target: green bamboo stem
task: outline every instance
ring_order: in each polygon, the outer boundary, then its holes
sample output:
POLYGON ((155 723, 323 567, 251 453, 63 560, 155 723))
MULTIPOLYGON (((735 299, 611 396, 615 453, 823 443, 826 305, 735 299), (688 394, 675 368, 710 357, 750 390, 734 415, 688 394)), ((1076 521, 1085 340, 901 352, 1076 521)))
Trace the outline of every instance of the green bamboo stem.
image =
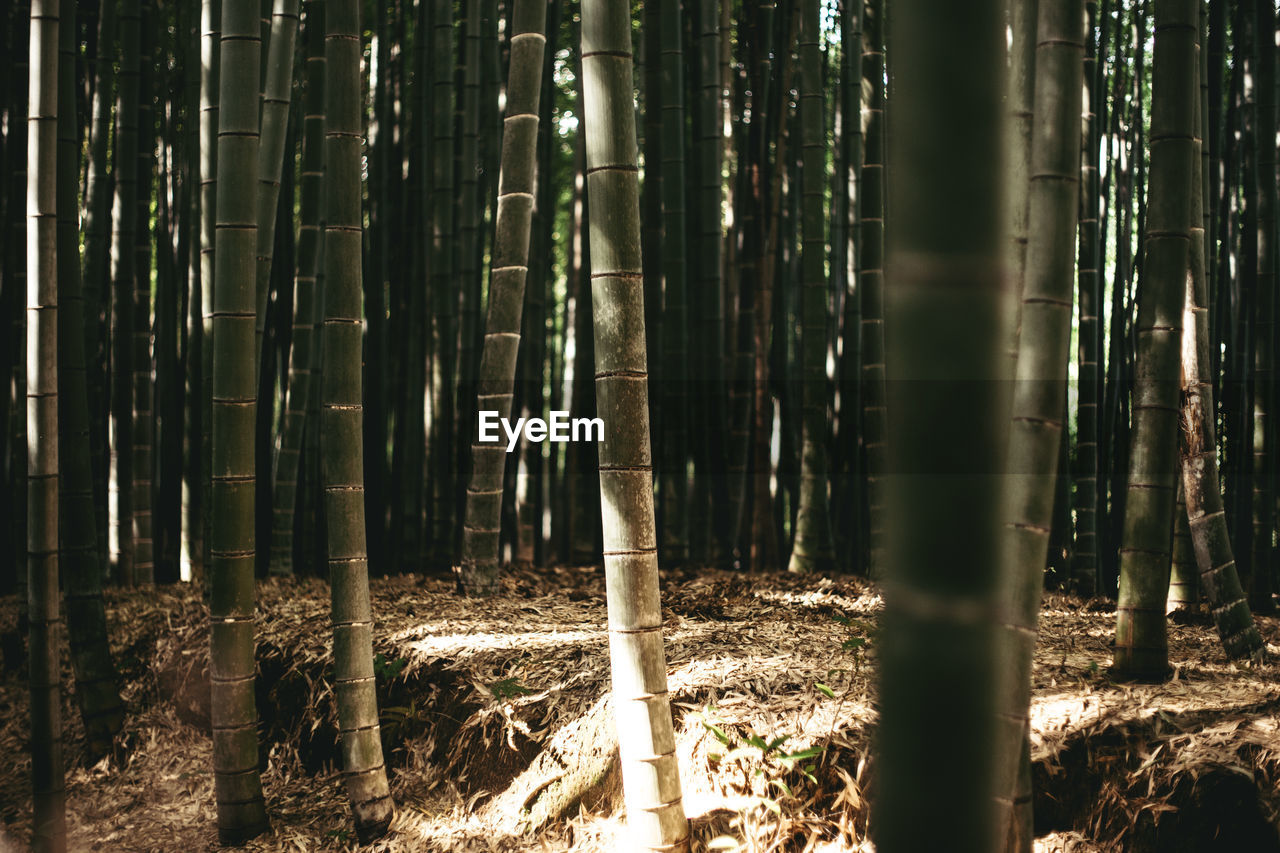
POLYGON ((1106 57, 1098 58, 1093 35, 1097 11, 1097 0, 1088 0, 1083 75, 1081 146, 1079 194, 1078 277, 1078 390, 1076 452, 1076 469, 1073 475, 1074 486, 1075 534, 1070 573, 1073 582, 1083 595, 1091 595, 1096 587, 1097 543, 1096 529, 1097 515, 1099 386, 1097 372, 1100 338, 1098 334, 1101 287, 1099 224, 1100 190, 1098 155, 1100 137, 1094 89, 1098 82, 1095 67, 1106 57))
MULTIPOLYGON (((29 174, 28 151, 28 133, 21 132, 6 140, 9 181, 6 193, 4 286, 13 332, 8 342, 13 393, 8 436, 13 453, 10 460, 11 478, 6 496, 13 515, 10 528, 10 555, 14 568, 18 610, 15 631, 4 636, 6 648, 21 649, 29 630, 28 511, 27 467, 18 448, 26 448, 28 439, 25 393, 27 385, 27 358, 26 297, 28 284, 27 265, 27 221, 25 204, 19 206, 17 199, 24 198, 29 174)), ((15 120, 26 121, 28 116, 29 62, 29 44, 30 7, 14 9, 16 29, 12 39, 18 53, 15 65, 15 92, 11 93, 9 108, 15 120)))
POLYGON ((801 249, 802 302, 801 337, 803 372, 803 420, 799 506, 795 539, 788 567, 791 572, 830 572, 836 565, 828 496, 827 459, 827 385, 825 366, 827 354, 826 212, 824 198, 826 183, 826 146, 818 0, 802 0, 799 44, 801 71, 800 109, 802 181, 801 194, 803 243, 801 249))
POLYGON ((679 0, 660 0, 661 83, 660 91, 650 95, 661 102, 662 207, 663 211, 662 272, 664 281, 663 394, 660 487, 662 497, 661 554, 665 564, 680 564, 689 558, 688 535, 688 380, 686 196, 683 15, 679 0))
MULTIPOLYGON (((1196 610, 1199 602, 1199 582, 1183 487, 1179 481, 1174 513, 1173 540, 1171 551, 1171 572, 1166 604, 1167 612, 1196 610)), ((1184 325, 1184 337, 1194 333, 1194 317, 1188 316, 1183 319, 1190 327, 1184 325)))
POLYGON ((877 794, 870 823, 873 842, 881 853, 945 850, 955 853, 986 853, 997 848, 993 811, 997 669, 995 616, 1001 579, 998 569, 1010 387, 1004 323, 1008 317, 1003 213, 1004 17, 1000 0, 959 4, 934 0, 901 0, 893 5, 890 47, 895 78, 890 117, 895 156, 888 205, 894 218, 889 235, 885 313, 889 458, 887 490, 889 572, 881 628, 877 794), (953 87, 947 76, 963 67, 967 85, 953 87))
POLYGON ((591 262, 598 413, 605 423, 604 441, 599 446, 599 469, 614 705, 630 836, 638 847, 654 850, 687 850, 689 828, 683 811, 663 647, 649 433, 636 136, 632 76, 631 23, 629 5, 621 0, 583 0, 581 46, 583 81, 583 109, 591 238, 591 262))
POLYGON ((325 236, 324 240, 325 294, 323 396, 320 429, 329 553, 328 562, 332 598, 331 613, 334 641, 334 689, 338 709, 343 775, 362 844, 384 835, 394 813, 381 746, 372 649, 372 611, 369 597, 363 454, 362 355, 362 267, 361 150, 363 139, 360 81, 361 44, 358 0, 327 0, 325 14, 325 236))
POLYGON ((874 578, 883 578, 885 569, 884 539, 885 533, 883 478, 886 471, 885 368, 883 321, 884 279, 884 116, 884 0, 869 0, 865 8, 862 68, 863 88, 866 98, 862 120, 864 131, 864 154, 860 178, 861 194, 859 209, 859 279, 861 287, 861 318, 863 431, 866 463, 869 551, 869 575, 874 578))
POLYGON ((844 236, 832 238, 833 247, 840 247, 838 272, 843 285, 843 303, 840 329, 839 398, 838 428, 835 438, 836 478, 833 483, 833 511, 839 558, 848 565, 865 566, 863 552, 866 546, 864 527, 863 463, 861 455, 861 384, 860 380, 861 320, 860 287, 857 270, 859 256, 857 207, 860 201, 859 177, 863 146, 861 115, 862 93, 862 2, 856 2, 841 18, 842 57, 840 74, 841 124, 838 134, 841 164, 833 188, 840 212, 834 219, 844 236))
POLYGON ((131 496, 130 501, 133 559, 130 582, 134 584, 154 584, 153 494, 155 426, 153 417, 152 276, 151 228, 153 223, 151 207, 155 168, 155 112, 154 27, 140 25, 143 19, 150 21, 155 15, 154 2, 141 0, 138 11, 139 95, 137 121, 137 190, 133 199, 136 205, 132 250, 135 256, 129 309, 132 313, 129 366, 132 386, 131 465, 131 496))
POLYGON ((217 167, 222 186, 216 201, 215 279, 212 303, 212 435, 210 563, 210 667, 215 787, 219 841, 237 845, 269 829, 258 768, 257 714, 254 694, 255 526, 255 462, 254 431, 257 387, 254 355, 255 297, 252 274, 256 247, 256 215, 260 15, 257 0, 222 0, 217 167))
POLYGON ((463 0, 460 7, 464 10, 459 101, 460 127, 458 170, 458 201, 456 229, 456 279, 451 284, 457 305, 458 327, 458 356, 454 395, 457 410, 454 415, 454 433, 445 450, 450 468, 437 473, 446 476, 448 493, 442 496, 449 521, 447 535, 440 541, 452 565, 458 534, 454 520, 462 506, 462 475, 466 470, 468 446, 462 441, 474 427, 472 407, 475 392, 476 370, 475 343, 479 338, 479 308, 481 289, 480 257, 482 252, 484 209, 480 177, 483 167, 480 145, 481 113, 482 43, 481 0, 463 0))
MULTIPOLYGON (((772 438, 774 431, 774 399, 768 391, 772 356, 770 341, 775 324, 775 301, 778 264, 784 178, 792 173, 788 124, 790 91, 793 68, 792 50, 782 50, 779 85, 775 89, 768 83, 772 69, 766 67, 759 70, 762 97, 768 96, 765 115, 767 127, 776 127, 777 142, 766 194, 768 202, 760 263, 759 287, 756 295, 754 339, 754 392, 752 454, 753 475, 750 562, 753 567, 767 569, 779 564, 779 528, 776 519, 777 504, 772 493, 772 438)), ((762 64, 767 66, 774 41, 773 28, 776 20, 782 35, 782 43, 789 46, 798 32, 798 16, 793 14, 779 15, 776 3, 762 2, 759 7, 762 64)), ((767 164, 768 141, 762 138, 759 160, 767 164)))
POLYGON ((1007 501, 1002 510, 1000 625, 1001 680, 998 707, 997 829, 1007 851, 1030 851, 1032 842, 1029 760, 1029 714, 1032 662, 1046 559, 1048 554, 1065 417, 1066 388, 1073 300, 1073 259, 1079 199, 1084 7, 1080 0, 1041 6, 1036 13, 1034 107, 1030 145, 1025 257, 1022 270, 1020 328, 1009 432, 1007 501))
POLYGON ((275 239, 275 230, 292 90, 295 44, 299 18, 299 0, 273 0, 265 75, 266 81, 261 104, 261 139, 258 151, 256 301, 256 353, 260 364, 263 356, 261 350, 266 317, 275 239))
POLYGON ((323 238, 321 203, 324 169, 323 155, 324 133, 324 0, 308 0, 306 10, 306 84, 300 186, 300 222, 294 287, 294 307, 286 399, 274 456, 272 535, 270 572, 282 576, 293 575, 293 534, 298 496, 299 465, 304 431, 310 409, 317 394, 316 383, 321 348, 320 325, 323 319, 324 296, 318 287, 318 269, 323 238))
POLYGON ((114 48, 116 41, 117 3, 103 4, 99 13, 96 58, 94 64, 95 82, 91 105, 89 156, 85 180, 83 218, 84 244, 83 276, 85 357, 92 381, 87 382, 91 428, 90 435, 94 479, 95 521, 99 564, 104 574, 107 567, 108 482, 107 443, 108 406, 103 287, 109 281, 113 179, 109 166, 116 82, 114 48))
POLYGON ((1194 139, 1199 113, 1194 109, 1198 71, 1195 49, 1199 18, 1197 0, 1156 0, 1150 151, 1150 190, 1148 196, 1143 285, 1138 302, 1132 438, 1120 555, 1120 582, 1113 672, 1120 678, 1163 679, 1169 672, 1165 610, 1170 569, 1171 528, 1175 499, 1179 394, 1179 360, 1190 236, 1189 231, 1194 139))
MULTIPOLYGON (((1205 185, 1199 172, 1204 161, 1198 156, 1203 139, 1194 140, 1189 221, 1189 275, 1186 280, 1182 340, 1182 391, 1180 428, 1180 493, 1184 499, 1191 543, 1200 578, 1199 585, 1208 603, 1224 650, 1232 659, 1260 655, 1263 645, 1238 576, 1224 510, 1219 478, 1210 347, 1209 293, 1204 241, 1199 231, 1204 225, 1201 194, 1205 185)), ((1192 581, 1191 590, 1178 596, 1186 603, 1199 599, 1192 581)), ((1175 599, 1172 582, 1169 599, 1175 599)))
POLYGON ((1252 580, 1249 591, 1250 605, 1255 612, 1271 614, 1275 609, 1273 594, 1273 541, 1276 513, 1276 494, 1274 466, 1274 403, 1276 398, 1274 379, 1274 333, 1276 302, 1276 212, 1277 196, 1276 147, 1271 129, 1276 127, 1276 10, 1271 0, 1255 0, 1254 44, 1256 56, 1256 78, 1254 89, 1257 128, 1256 183, 1257 206, 1256 229, 1256 301, 1253 308, 1255 325, 1252 359, 1252 525, 1252 580))
MULTIPOLYGON (((430 321, 428 304, 429 256, 431 244, 431 148, 429 134, 432 100, 431 3, 419 3, 414 30, 414 72, 416 81, 409 135, 411 143, 409 180, 405 189, 413 204, 405 203, 405 212, 413 218, 420 236, 413 246, 403 322, 408 339, 403 348, 403 389, 396 414, 389 489, 391 506, 388 536, 388 565, 412 570, 420 560, 419 547, 422 528, 423 490, 421 486, 425 445, 425 412, 427 397, 430 321)), ((383 231, 383 243, 393 237, 383 231)))
MULTIPOLYGON (((183 121, 186 151, 184 158, 188 176, 183 182, 185 215, 178 219, 183 232, 187 290, 184 301, 180 299, 180 310, 184 310, 181 355, 175 369, 185 372, 184 394, 178 405, 185 435, 181 448, 178 547, 179 579, 196 580, 204 573, 201 558, 203 533, 201 520, 203 493, 201 482, 203 469, 203 403, 207 390, 202 367, 207 341, 203 333, 203 293, 211 285, 201 279, 203 213, 200 181, 204 153, 201 148, 202 114, 201 109, 203 67, 199 73, 189 74, 184 83, 185 108, 196 113, 195 121, 183 121)), ((204 43, 201 21, 202 9, 198 4, 182 11, 184 24, 180 31, 187 33, 186 51, 192 56, 202 56, 204 43)))
POLYGON ((85 728, 86 750, 92 761, 108 753, 123 721, 123 705, 115 683, 115 670, 109 646, 103 600, 89 435, 90 429, 85 361, 84 301, 82 293, 78 226, 79 152, 75 105, 75 5, 73 0, 60 0, 57 144, 57 229, 58 305, 59 487, 58 493, 60 568, 65 575, 67 628, 76 683, 76 696, 85 728))
POLYGON ((457 282, 454 277, 454 156, 456 147, 454 133, 454 88, 453 3, 449 0, 434 0, 433 25, 431 200, 430 304, 432 317, 432 342, 429 367, 431 395, 427 425, 428 435, 427 491, 430 518, 428 560, 433 565, 439 557, 447 560, 451 553, 452 529, 451 525, 453 462, 449 449, 453 446, 454 396, 454 373, 457 362, 457 282))
POLYGON ((1006 143, 1008 149, 1009 179, 1006 185, 1006 213, 1010 222, 1007 258, 1015 299, 1010 300, 1011 316, 1006 328, 1011 332, 1008 353, 1013 366, 1017 361, 1023 283, 1025 275, 1027 254, 1034 101, 1036 74, 1036 43, 1038 0, 1012 0, 1009 5, 1011 43, 1006 103, 1008 117, 1006 143))
POLYGON ((58 262, 56 246, 59 0, 32 0, 30 8, 27 144, 28 170, 26 221, 27 234, 26 323, 27 330, 25 403, 27 424, 27 551, 29 626, 28 638, 33 802, 33 850, 39 853, 57 853, 66 849, 65 801, 61 704, 60 653, 63 625, 59 597, 59 581, 58 308, 58 262))
POLYGON ((728 502, 725 443, 721 438, 729 429, 726 411, 725 316, 722 273, 723 237, 722 178, 723 150, 721 90, 719 71, 720 39, 718 5, 714 0, 694 4, 689 13, 694 30, 698 94, 693 115, 693 141, 696 225, 693 270, 698 287, 691 292, 690 308, 697 307, 687 326, 691 332, 697 329, 693 358, 693 404, 700 414, 699 428, 688 433, 700 446, 693 457, 698 464, 690 522, 694 532, 704 531, 705 559, 717 565, 728 552, 716 549, 728 547, 728 502))
MULTIPOLYGON (((511 12, 511 55, 498 190, 498 201, 488 298, 488 311, 476 400, 477 411, 496 410, 501 418, 510 418, 528 269, 530 229, 537 172, 537 140, 545 32, 546 4, 541 0, 517 0, 511 12)), ((501 503, 507 452, 502 442, 482 442, 472 441, 472 469, 464 516, 461 581, 468 594, 487 595, 497 591, 501 503)))
POLYGON ((118 85, 115 170, 116 182, 112 213, 112 339, 111 415, 115 430, 110 446, 111 520, 109 550, 117 581, 131 584, 134 578, 133 489, 133 340, 138 178, 138 122, 140 91, 140 14, 138 0, 123 0, 118 7, 120 58, 118 85))
POLYGON ((201 495, 197 541, 192 544, 193 576, 202 574, 207 589, 211 579, 212 447, 213 301, 215 286, 215 254, 218 125, 219 121, 219 78, 222 0, 201 0, 201 58, 199 142, 201 236, 199 241, 200 259, 202 338, 203 343, 200 362, 202 392, 199 401, 201 430, 199 484, 201 495))

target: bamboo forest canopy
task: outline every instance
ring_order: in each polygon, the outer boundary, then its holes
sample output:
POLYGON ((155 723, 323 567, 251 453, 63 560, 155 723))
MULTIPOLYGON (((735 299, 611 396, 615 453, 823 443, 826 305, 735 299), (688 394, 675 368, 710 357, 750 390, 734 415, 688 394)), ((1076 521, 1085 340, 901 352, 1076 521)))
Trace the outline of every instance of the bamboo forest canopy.
MULTIPOLYGON (((300 796, 324 767, 338 770, 358 843, 406 837, 406 807, 428 772, 475 836, 570 837, 579 804, 614 803, 645 850, 697 849, 721 830, 691 806, 710 790, 737 795, 737 841, 773 850, 822 838, 880 849, 1026 852, 1052 819, 1117 843, 1131 829, 1100 811, 1065 816, 1050 778, 1100 730, 1081 728, 1050 751, 1047 657, 1062 654, 1059 675, 1119 714, 1136 693, 1158 703, 1165 680, 1206 665, 1257 709, 1280 703, 1252 680, 1277 641, 1280 238, 1280 20, 1274 0, 4 0, 0 11, 0 579, 0 704, 25 709, 0 731, 30 755, 23 802, 0 812, 39 851, 95 842, 80 765, 119 779, 162 712, 199 734, 199 817, 227 846, 281 833, 279 789, 300 796), (784 675, 739 683, 714 627, 689 640, 689 624, 735 622, 748 654, 792 654, 784 675), (772 739, 758 726, 786 690, 809 715, 772 739), (520 680, 581 667, 582 681, 525 687, 520 680), (571 660, 561 632, 595 646, 571 660)), ((1133 774, 1193 807, 1187 782, 1144 764, 1133 774)), ((1276 768, 1274 744, 1239 759, 1264 791, 1276 768)), ((1280 802, 1249 791, 1273 819, 1280 802)))

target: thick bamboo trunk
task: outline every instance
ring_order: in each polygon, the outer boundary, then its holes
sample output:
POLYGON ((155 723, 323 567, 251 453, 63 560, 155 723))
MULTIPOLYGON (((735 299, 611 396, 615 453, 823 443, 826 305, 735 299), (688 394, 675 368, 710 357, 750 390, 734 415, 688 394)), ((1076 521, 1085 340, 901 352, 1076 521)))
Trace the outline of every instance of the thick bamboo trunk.
POLYGON ((57 329, 59 292, 56 241, 59 0, 32 0, 30 11, 30 69, 28 91, 27 149, 29 158, 27 190, 26 324, 27 330, 25 404, 27 424, 27 554, 29 618, 29 657, 31 772, 33 792, 33 850, 37 853, 58 853, 66 849, 65 801, 61 705, 60 652, 63 627, 59 591, 59 418, 57 329))
MULTIPOLYGON (((1208 287, 1203 235, 1201 161, 1198 150, 1203 141, 1197 138, 1195 144, 1189 213, 1189 274, 1186 278, 1182 338, 1180 445, 1180 495, 1184 500, 1190 541, 1199 570, 1200 582, 1226 653, 1235 659, 1257 655, 1264 648, 1237 573, 1220 491, 1209 339, 1208 287)), ((1197 601, 1194 576, 1187 591, 1185 582, 1177 597, 1183 605, 1197 601)), ((1174 579, 1178 581, 1176 541, 1174 579)), ((1174 600, 1174 588, 1171 582, 1170 601, 1174 600)))
POLYGON ((688 849, 688 825, 683 811, 663 647, 649 434, 642 270, 640 252, 639 189, 632 78, 631 23, 628 4, 619 0, 583 0, 581 42, 586 150, 592 239, 591 259, 598 411, 605 424, 604 442, 599 446, 599 470, 614 704, 630 835, 638 847, 654 850, 688 849))
POLYGON ((1043 4, 1036 13, 1034 111, 1030 144, 1027 237, 1021 294, 1020 325, 1007 455, 1008 491, 1002 513, 1000 620, 1001 681, 998 702, 998 786, 996 798, 999 841, 1009 853, 1030 851, 1032 842, 1029 737, 1031 667, 1054 513, 1066 411, 1066 388, 1071 334, 1074 250, 1079 200, 1082 66, 1085 51, 1083 1, 1043 4))
POLYGON ((372 612, 369 598, 363 460, 361 257, 362 253, 361 152, 363 137, 360 85, 361 35, 357 0, 326 0, 325 159, 325 295, 323 397, 320 427, 332 601, 331 617, 334 639, 334 690, 338 711, 343 774, 360 842, 366 843, 385 834, 393 814, 381 744, 372 649, 372 612))
POLYGON ((1114 665, 1117 677, 1158 680, 1168 674, 1165 608, 1170 569, 1171 527, 1175 500, 1179 393, 1179 358, 1188 261, 1194 137, 1199 113, 1194 109, 1198 70, 1195 47, 1199 16, 1196 0, 1157 0, 1151 124, 1151 177, 1145 245, 1144 286, 1138 302, 1134 420, 1120 557, 1120 581, 1114 665))
POLYGON ((252 272, 256 250, 256 212, 260 35, 259 9, 256 0, 223 0, 220 36, 220 63, 217 171, 222 178, 216 206, 215 279, 212 303, 212 436, 210 559, 210 668, 214 767, 219 839, 225 844, 237 844, 267 831, 268 825, 258 767, 257 713, 255 699, 254 615, 255 605, 255 463, 256 381, 254 349, 255 297, 252 272))
POLYGON ((1003 326, 1008 314, 1002 210, 1004 38, 1002 3, 901 0, 895 4, 890 46, 895 77, 891 130, 895 154, 888 207, 895 218, 889 237, 885 314, 889 458, 889 572, 880 651, 878 778, 871 829, 877 851, 990 851, 997 848, 993 820, 996 657, 994 614, 997 603, 1001 505, 1009 411, 1009 363, 1003 326), (957 89, 946 78, 963 67, 969 83, 957 89), (922 819, 920 803, 930 803, 928 819, 922 819))

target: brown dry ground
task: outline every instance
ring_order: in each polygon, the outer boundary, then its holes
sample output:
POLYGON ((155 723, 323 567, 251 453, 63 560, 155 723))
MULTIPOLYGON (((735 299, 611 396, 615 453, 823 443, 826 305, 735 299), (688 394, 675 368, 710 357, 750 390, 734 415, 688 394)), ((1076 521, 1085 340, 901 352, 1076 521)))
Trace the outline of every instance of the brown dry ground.
MULTIPOLYGON (((510 571, 497 598, 481 601, 457 598, 451 580, 404 577, 373 582, 383 735, 399 812, 380 850, 468 851, 613 850, 622 826, 607 702, 608 669, 602 572, 597 568, 510 571)), ((867 850, 867 793, 875 772, 869 757, 879 593, 862 581, 704 571, 664 575, 666 646, 686 810, 694 820, 695 850, 867 850), (751 737, 788 740, 766 753, 746 744, 751 737), (786 758, 813 746, 823 750, 815 759, 786 758)), ((1105 606, 1052 595, 1046 600, 1036 661, 1033 750, 1040 851, 1279 851, 1280 687, 1276 665, 1227 662, 1206 619, 1181 619, 1170 628, 1173 680, 1157 685, 1115 684, 1107 678, 1114 613, 1105 606)), ((187 585, 107 594, 112 642, 130 712, 117 754, 88 767, 72 696, 66 699, 68 824, 73 851, 215 851, 207 688, 207 620, 198 591, 187 585)), ((263 778, 274 829, 248 850, 353 850, 355 841, 336 763, 336 725, 329 675, 328 588, 317 580, 274 580, 261 584, 258 642, 263 778)), ((25 846, 30 826, 25 673, 9 666, 0 682, 0 852, 25 846)), ((1280 654, 1280 622, 1260 620, 1272 661, 1280 654)), ((0 600, 0 632, 13 629, 15 602, 0 600)))

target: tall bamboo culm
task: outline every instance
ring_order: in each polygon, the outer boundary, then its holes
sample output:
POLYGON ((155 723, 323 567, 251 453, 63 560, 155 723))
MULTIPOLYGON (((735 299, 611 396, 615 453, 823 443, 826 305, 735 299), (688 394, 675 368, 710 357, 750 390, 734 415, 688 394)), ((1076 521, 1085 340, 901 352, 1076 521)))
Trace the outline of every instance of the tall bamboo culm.
POLYGON ((1076 520, 1071 570, 1072 583, 1084 596, 1092 595, 1096 586, 1097 545, 1098 423, 1100 392, 1097 361, 1101 346, 1099 307, 1101 303, 1100 234, 1099 212, 1100 186, 1098 160, 1100 133, 1095 109, 1099 101, 1094 90, 1100 81, 1094 70, 1107 59, 1095 49, 1094 26, 1097 16, 1097 0, 1086 2, 1086 24, 1084 44, 1081 144, 1079 194, 1078 275, 1077 303, 1079 307, 1077 359, 1079 376, 1074 504, 1076 520))
POLYGON ((865 8, 862 71, 865 96, 863 117, 864 149, 860 180, 859 231, 859 280, 861 292, 861 371, 868 523, 869 558, 868 573, 875 578, 883 577, 885 564, 884 545, 885 534, 883 480, 886 464, 884 335, 883 331, 885 207, 884 155, 885 149, 884 107, 885 99, 883 82, 885 71, 884 36, 884 0, 869 0, 865 8))
POLYGON ((133 498, 135 494, 133 471, 133 328, 137 219, 140 77, 140 13, 138 0, 121 0, 118 9, 120 64, 118 83, 115 152, 115 191, 112 210, 111 311, 111 415, 114 432, 109 443, 112 468, 109 481, 112 499, 109 549, 117 582, 134 583, 134 541, 133 498))
POLYGON ((152 203, 156 166, 155 147, 156 143, 155 28, 151 24, 156 12, 154 0, 140 0, 137 19, 138 85, 135 214, 133 220, 133 277, 130 288, 132 318, 129 339, 130 353, 128 366, 132 382, 131 437, 131 494, 132 566, 130 582, 134 584, 153 584, 155 579, 155 548, 153 515, 155 462, 155 429, 152 310, 152 203))
POLYGON ((795 572, 829 572, 835 565, 835 554, 828 495, 827 426, 827 383, 825 371, 827 348, 826 214, 824 196, 826 185, 826 152, 824 106, 818 0, 802 0, 799 45, 801 72, 800 112, 802 181, 801 194, 803 243, 801 248, 802 304, 803 428, 799 506, 789 570, 795 572))
POLYGON ((124 714, 108 640, 102 590, 89 436, 90 426, 85 361, 84 301, 82 294, 78 225, 79 150, 75 106, 75 0, 60 0, 57 190, 58 344, 59 543, 61 571, 65 577, 67 628, 76 683, 76 697, 84 724, 88 756, 95 761, 110 751, 115 734, 120 730, 124 714))
POLYGON ((277 576, 293 575, 293 535, 304 427, 317 392, 316 383, 320 351, 320 325, 323 320, 324 298, 318 275, 323 233, 321 213, 323 174, 324 116, 324 0, 308 0, 305 9, 306 77, 300 186, 300 217, 294 295, 292 342, 289 352, 287 394, 273 461, 273 518, 270 571, 277 576))
POLYGON ((95 83, 92 97, 88 162, 83 195, 83 236, 84 244, 82 285, 84 310, 85 362, 91 382, 87 379, 94 499, 98 559, 103 573, 107 569, 108 494, 107 436, 108 408, 105 338, 102 312, 104 291, 110 266, 110 217, 113 192, 109 164, 110 145, 116 82, 114 56, 117 13, 116 4, 104 4, 99 12, 96 55, 93 65, 95 83))
POLYGON ((1029 853, 1032 843, 1029 736, 1031 669, 1054 506, 1054 496, 1065 417, 1066 383, 1071 332, 1075 240, 1078 208, 1084 25, 1082 0, 1041 4, 1036 15, 1034 107, 1030 144, 1025 253, 1023 257, 1017 353, 1007 456, 1008 490, 1002 511, 1000 629, 1001 680, 998 702, 997 827, 1004 850, 1029 853))
POLYGON ((664 233, 662 241, 662 269, 665 288, 663 350, 663 407, 660 473, 662 557, 666 564, 680 564, 689 558, 688 503, 689 366, 688 361, 685 116, 684 31, 680 0, 660 0, 662 88, 649 96, 660 100, 662 113, 661 184, 664 233))
MULTIPOLYGON (((1190 537, 1199 576, 1199 585, 1209 605, 1223 648, 1232 659, 1256 655, 1264 647, 1238 574, 1223 505, 1219 474, 1210 348, 1208 280, 1203 235, 1201 157, 1194 156, 1189 211, 1189 275, 1186 280, 1182 338, 1182 360, 1183 394, 1181 404, 1180 435, 1181 489, 1190 537)), ((1194 580, 1190 590, 1178 596, 1183 603, 1196 601, 1194 580)), ((1197 156, 1203 139, 1195 140, 1197 156)))
POLYGON ((322 377, 321 449, 328 538, 328 558, 335 667, 334 688, 338 711, 343 775, 362 844, 384 835, 393 815, 381 744, 372 649, 372 611, 369 597, 363 454, 362 355, 362 271, 361 148, 363 143, 359 9, 358 0, 325 0, 325 233, 324 242, 325 288, 324 353, 322 377))
POLYGON ((262 97, 261 118, 261 139, 258 152, 256 303, 257 359, 262 360, 261 348, 266 315, 275 241, 275 231, 292 91, 295 44, 299 18, 299 0, 273 0, 267 59, 264 71, 266 84, 262 97))
POLYGON ((1000 578, 997 569, 1011 382, 1003 325, 1008 318, 1003 199, 1004 2, 987 0, 958 4, 944 0, 897 0, 890 34, 895 83, 890 133, 895 155, 888 207, 891 211, 885 289, 888 449, 889 571, 881 626, 877 795, 870 824, 873 842, 881 853, 945 850, 955 853, 986 853, 997 848, 992 809, 997 661, 995 612, 1000 578), (954 88, 946 78, 963 67, 968 84, 954 88))
POLYGON ((1274 469, 1274 403, 1277 396, 1274 383, 1276 287, 1276 212, 1277 200, 1276 147, 1271 129, 1276 126, 1276 12, 1273 0, 1254 0, 1255 22, 1256 82, 1254 89, 1257 134, 1256 181, 1257 205, 1256 230, 1256 280, 1252 369, 1252 496, 1253 518, 1250 600, 1251 609, 1268 615, 1275 611, 1273 592, 1273 537, 1276 513, 1276 481, 1274 469))
POLYGON ((202 340, 200 371, 202 375, 200 400, 192 405, 199 406, 201 439, 199 453, 198 475, 194 478, 201 493, 198 518, 188 520, 188 530, 194 531, 187 552, 194 565, 193 575, 199 570, 207 590, 211 582, 212 448, 213 304, 215 285, 215 254, 217 167, 217 147, 219 120, 219 66, 221 55, 221 0, 201 0, 201 58, 199 139, 200 193, 200 261, 202 340))
POLYGON ((33 801, 33 850, 39 853, 58 853, 66 849, 65 802, 60 668, 62 624, 59 583, 58 426, 58 280, 56 235, 59 0, 32 0, 30 8, 27 146, 28 154, 26 229, 26 339, 27 505, 28 637, 33 801))
POLYGON ((1195 109, 1198 71, 1195 48, 1199 17, 1197 0, 1156 0, 1150 143, 1150 189, 1148 197, 1143 276, 1144 284, 1138 303, 1132 435, 1121 549, 1114 664, 1116 676, 1147 680, 1164 678, 1169 671, 1165 608, 1170 571, 1173 514, 1176 495, 1180 389, 1180 356, 1190 239, 1189 230, 1195 136, 1199 115, 1195 109))
MULTIPOLYGON (((429 474, 424 484, 429 526, 425 532, 429 547, 425 549, 428 563, 447 562, 452 553, 449 519, 453 496, 448 486, 452 479, 435 474, 454 465, 449 449, 453 445, 454 397, 453 375, 457 364, 457 283, 454 279, 454 155, 457 148, 454 130, 454 4, 449 0, 432 0, 432 80, 431 229, 429 310, 432 328, 428 370, 431 392, 428 422, 428 459, 425 467, 429 474)), ((419 518, 410 518, 409 525, 420 526, 419 518)))
POLYGON ((632 74, 631 19, 626 0, 583 0, 581 32, 585 141, 590 223, 592 300, 595 342, 597 410, 605 425, 604 441, 598 447, 613 698, 630 835, 636 846, 653 850, 685 850, 688 844, 688 825, 683 810, 663 646, 652 479, 639 210, 639 183, 632 74))
MULTIPOLYGON (((502 418, 510 418, 528 268, 530 232, 537 169, 537 141, 545 33, 546 3, 541 0, 518 0, 512 7, 511 53, 502 149, 494 243, 491 265, 486 330, 480 364, 477 411, 496 410, 502 418)), ((471 481, 467 490, 462 555, 462 583, 470 594, 489 594, 497 589, 501 508, 507 452, 502 440, 484 442, 473 440, 471 481)))
POLYGON ((222 0, 217 171, 222 179, 216 202, 215 278, 212 299, 212 418, 210 540, 210 665, 215 791, 219 840, 225 844, 238 844, 267 830, 268 824, 258 766, 257 714, 255 700, 254 612, 255 608, 255 462, 254 431, 257 387, 254 355, 257 158, 259 118, 260 9, 257 0, 222 0))

